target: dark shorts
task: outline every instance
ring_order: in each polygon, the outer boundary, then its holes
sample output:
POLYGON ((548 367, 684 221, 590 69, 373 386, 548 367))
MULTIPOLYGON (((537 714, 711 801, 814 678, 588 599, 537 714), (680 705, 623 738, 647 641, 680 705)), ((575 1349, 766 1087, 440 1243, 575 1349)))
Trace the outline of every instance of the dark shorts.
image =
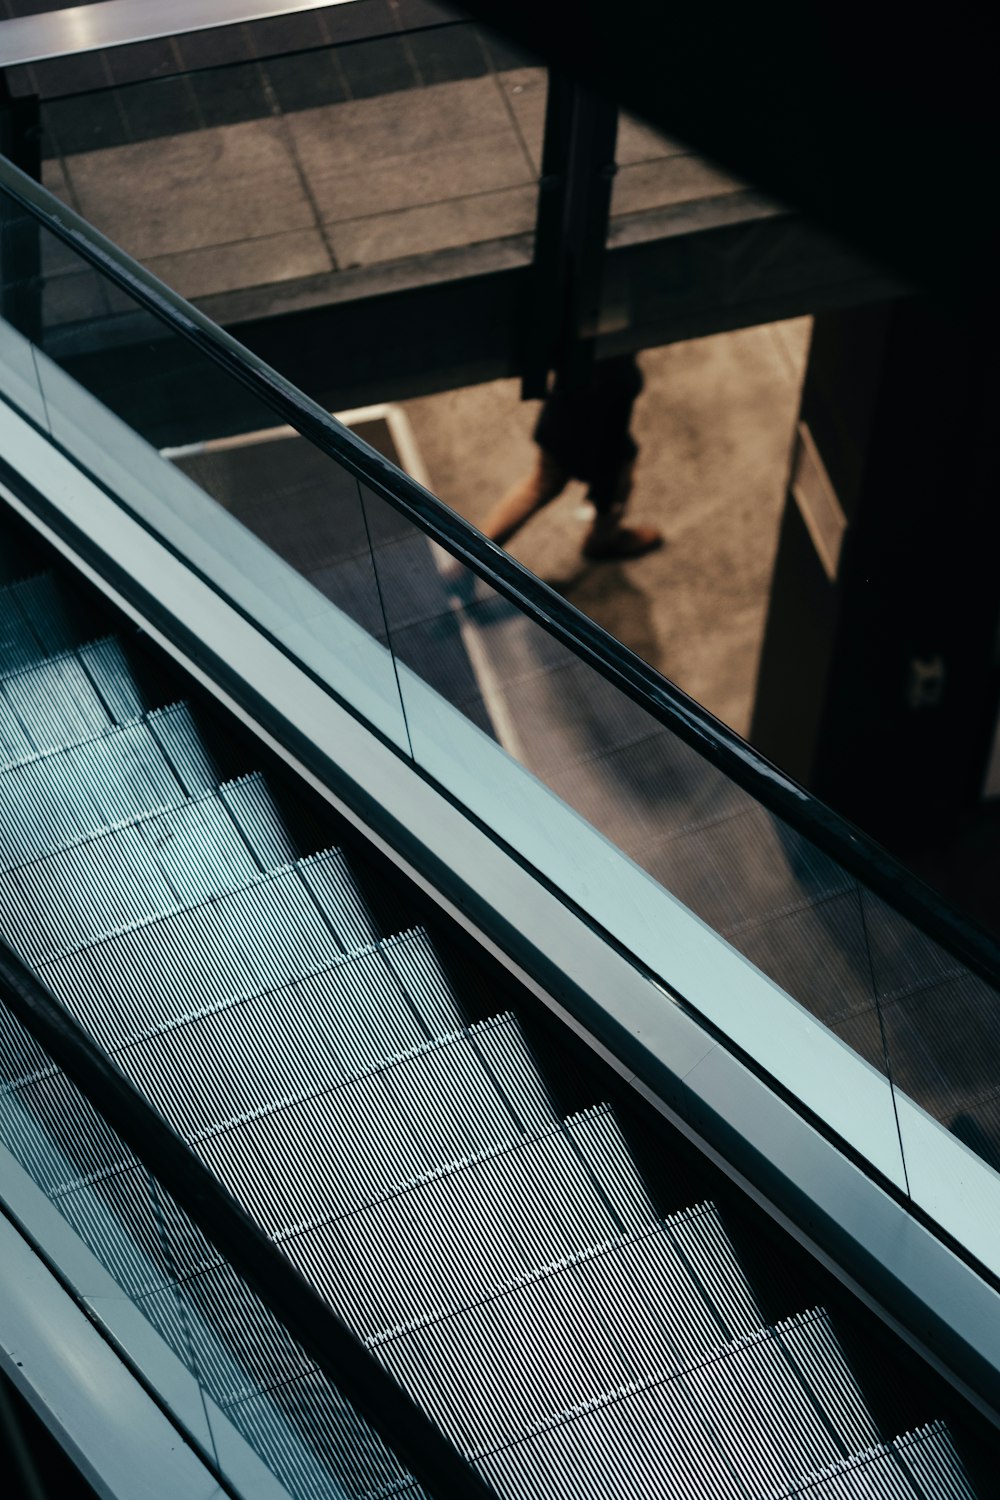
POLYGON ((554 390, 544 402, 534 430, 534 441, 565 473, 588 484, 589 497, 599 510, 613 506, 624 468, 638 456, 638 446, 629 431, 633 403, 642 386, 642 376, 631 358, 597 363, 591 385, 586 390, 570 393, 554 390))

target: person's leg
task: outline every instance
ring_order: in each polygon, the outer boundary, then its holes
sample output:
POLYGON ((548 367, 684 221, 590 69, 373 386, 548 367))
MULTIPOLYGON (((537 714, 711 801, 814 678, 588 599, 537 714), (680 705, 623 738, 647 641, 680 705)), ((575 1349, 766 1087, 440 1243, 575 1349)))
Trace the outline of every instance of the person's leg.
POLYGON ((584 556, 593 560, 609 560, 635 557, 653 550, 662 544, 663 537, 657 528, 646 524, 624 525, 622 519, 632 490, 635 461, 632 457, 623 464, 611 485, 592 485, 589 494, 595 508, 595 516, 583 545, 584 556))
POLYGON ((539 450, 535 466, 531 473, 515 485, 494 505, 480 526, 484 534, 499 545, 504 546, 530 517, 559 495, 565 486, 569 476, 544 450, 539 450))

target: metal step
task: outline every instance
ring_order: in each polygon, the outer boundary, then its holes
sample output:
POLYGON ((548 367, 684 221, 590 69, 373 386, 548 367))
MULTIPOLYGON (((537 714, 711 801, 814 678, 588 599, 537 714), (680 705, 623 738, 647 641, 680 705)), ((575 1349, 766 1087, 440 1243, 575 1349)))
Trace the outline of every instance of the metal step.
POLYGON ((545 1269, 516 1287, 451 1315, 396 1334, 375 1346, 380 1359, 465 1451, 486 1451, 512 1441, 562 1411, 587 1405, 607 1392, 654 1375, 669 1375, 738 1337, 758 1331, 763 1320, 713 1206, 706 1205, 662 1221, 653 1229, 545 1269), (494 1351, 486 1381, 464 1379, 484 1350, 494 1351), (734 1297, 730 1290, 742 1281, 741 1295, 734 1297))
POLYGON ((36 664, 48 657, 71 649, 87 638, 87 631, 68 591, 61 589, 51 573, 45 572, 0 586, 0 676, 36 664))
POLYGON ((404 1471, 392 1454, 365 1429, 337 1391, 319 1374, 315 1372, 262 1395, 249 1397, 226 1408, 229 1419, 243 1432, 297 1500, 331 1500, 331 1496, 355 1496, 370 1500, 433 1500, 427 1491, 404 1471), (307 1441, 289 1445, 283 1424, 304 1434, 307 1441))
POLYGON ((587 1248, 612 1242, 653 1222, 651 1213, 638 1219, 632 1202, 615 1200, 589 1169, 585 1155, 590 1137, 608 1111, 603 1107, 572 1118, 557 1129, 512 1148, 462 1162, 360 1210, 281 1240, 287 1254, 365 1339, 378 1339, 390 1331, 454 1311, 521 1281, 526 1275, 587 1248))
POLYGON ((151 711, 148 717, 149 726, 164 754, 182 783, 192 796, 213 790, 218 786, 220 778, 205 745, 192 713, 185 703, 151 711))
POLYGON ((96 1040, 110 1051, 179 1021, 323 969, 346 950, 318 908, 297 866, 258 878, 253 883, 116 934, 39 966, 40 977, 67 1005, 96 1040))
POLYGON ((97 944, 114 933, 135 927, 246 884, 262 872, 221 798, 208 797, 163 810, 0 874, 0 924, 10 944, 35 968, 84 946, 97 944))
MULTIPOLYGON (((473 1156, 511 1149, 540 1130, 539 1119, 521 1117, 484 1069, 476 1048, 477 1033, 517 1027, 510 1015, 422 1049, 316 1096, 266 1112, 196 1142, 198 1154, 270 1235, 284 1238, 306 1226, 344 1216, 473 1156)), ((550 1113, 540 1128, 552 1129, 556 1122, 550 1113)))
POLYGON ((822 1471, 806 1476, 793 1486, 774 1493, 776 1500, 791 1500, 801 1496, 803 1500, 977 1500, 946 1425, 939 1421, 927 1424, 888 1443, 880 1443, 822 1471))
MULTIPOLYGON (((391 938, 360 953, 338 957, 320 971, 183 1020, 117 1052, 118 1063, 161 1112, 169 1114, 180 1132, 191 1139, 225 1122, 255 1115, 266 1108, 329 1088, 391 1058, 404 1055, 434 1039, 443 1004, 440 996, 405 987, 396 976, 400 958, 420 954, 427 940, 419 930, 391 938)), ((448 1017, 446 1035, 461 1030, 463 1022, 456 1006, 448 1017)))
POLYGON ((340 939, 345 951, 352 951, 377 941, 386 934, 380 931, 342 852, 334 850, 307 857, 300 862, 300 871, 319 908, 325 915, 340 939))
POLYGON ((657 1495, 712 1496, 714 1500, 744 1500, 747 1495, 785 1494, 802 1476, 843 1459, 878 1440, 872 1419, 860 1399, 824 1312, 818 1309, 761 1332, 678 1374, 655 1382, 642 1381, 608 1393, 603 1399, 564 1414, 535 1433, 481 1457, 476 1465, 502 1496, 532 1496, 542 1500, 605 1500, 608 1496, 657 1495), (826 1386, 834 1364, 847 1383, 835 1418, 823 1410, 818 1385, 826 1386))
POLYGON ((115 725, 127 723, 142 716, 144 706, 119 643, 109 639, 9 674, 0 679, 0 765, 11 765, 44 752, 94 738, 115 725))
POLYGON ((146 721, 113 729, 94 740, 48 752, 0 773, 0 868, 8 868, 78 842, 104 829, 186 801, 186 792, 146 721))
POLYGON ((263 869, 275 869, 294 862, 299 854, 287 823, 263 775, 259 773, 252 773, 223 784, 220 788, 220 796, 244 839, 263 869))

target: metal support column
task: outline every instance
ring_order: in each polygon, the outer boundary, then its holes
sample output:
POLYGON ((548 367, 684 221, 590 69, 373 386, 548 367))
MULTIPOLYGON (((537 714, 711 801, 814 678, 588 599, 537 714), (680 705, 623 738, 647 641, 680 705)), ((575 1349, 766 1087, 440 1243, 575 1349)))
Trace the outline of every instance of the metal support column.
POLYGON ((540 398, 546 394, 548 372, 553 369, 559 382, 569 387, 585 385, 589 379, 600 315, 617 132, 617 105, 550 68, 535 244, 529 340, 522 383, 522 398, 540 398))

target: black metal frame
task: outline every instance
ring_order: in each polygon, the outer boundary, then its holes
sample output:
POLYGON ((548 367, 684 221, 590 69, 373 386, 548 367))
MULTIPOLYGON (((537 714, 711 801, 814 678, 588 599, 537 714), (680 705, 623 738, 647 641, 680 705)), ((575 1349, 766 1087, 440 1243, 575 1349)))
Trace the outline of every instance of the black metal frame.
POLYGON ((348 1327, 177 1134, 4 941, 0 940, 0 999, 64 1071, 235 1268, 415 1476, 437 1500, 495 1500, 492 1489, 472 1469, 348 1327))
POLYGON ((522 400, 545 396, 549 369, 563 388, 571 389, 586 385, 594 357, 603 288, 618 121, 618 105, 576 82, 558 69, 548 69, 542 168, 539 190, 532 274, 532 315, 522 383, 522 400))
POLYGON ((380 455, 282 376, 176 294, 65 205, 10 164, 0 160, 0 188, 118 286, 274 410, 284 420, 359 479, 518 608, 781 819, 812 842, 991 985, 1000 986, 1000 942, 971 919, 964 917, 872 840, 774 766, 731 730, 406 474, 380 455))

